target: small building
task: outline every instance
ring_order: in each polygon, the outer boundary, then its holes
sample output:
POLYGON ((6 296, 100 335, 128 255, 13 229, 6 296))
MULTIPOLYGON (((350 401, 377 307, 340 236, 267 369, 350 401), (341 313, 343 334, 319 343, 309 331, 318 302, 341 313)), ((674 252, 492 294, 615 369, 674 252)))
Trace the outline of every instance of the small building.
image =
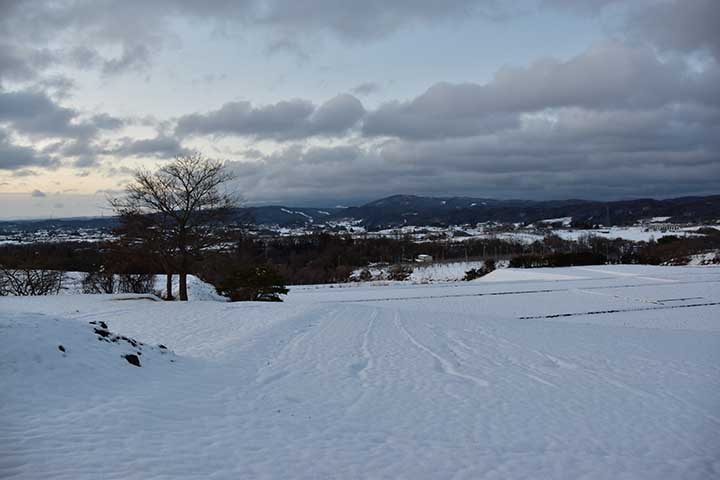
POLYGON ((681 226, 677 224, 663 223, 653 223, 648 225, 647 226, 647 230, 657 232, 676 232, 681 230, 681 226))
POLYGON ((425 254, 418 254, 415 261, 418 263, 430 263, 433 261, 433 257, 431 255, 425 254))

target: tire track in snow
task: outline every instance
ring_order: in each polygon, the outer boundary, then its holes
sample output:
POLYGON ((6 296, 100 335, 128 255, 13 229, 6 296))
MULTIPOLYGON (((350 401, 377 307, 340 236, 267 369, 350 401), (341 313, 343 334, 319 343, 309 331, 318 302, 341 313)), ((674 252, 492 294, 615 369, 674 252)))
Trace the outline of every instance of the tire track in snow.
MULTIPOLYGON (((359 303, 397 301, 425 300, 451 298, 483 297, 484 296, 500 296, 523 295, 547 293, 568 292, 577 291, 577 288, 560 288, 555 289, 520 290, 512 291, 485 292, 477 293, 455 294, 431 295, 396 297, 363 298, 355 299, 333 300, 327 300, 316 302, 320 304, 325 303, 335 304, 350 303, 359 303)), ((602 290, 609 289, 650 287, 665 286, 665 283, 641 283, 639 284, 630 284, 612 285, 592 286, 584 287, 583 290, 602 290)), ((673 285, 681 285, 715 283, 720 283, 720 280, 704 280, 700 281, 678 281, 673 283, 673 285)))
POLYGON ((584 294, 614 298, 619 300, 623 300, 633 302, 638 302, 657 305, 663 305, 662 302, 655 300, 651 300, 640 298, 606 293, 588 290, 586 289, 577 289, 576 292, 584 294))
POLYGON ((712 306, 720 305, 720 302, 708 302, 704 303, 679 305, 668 305, 649 307, 622 309, 616 309, 596 311, 580 312, 564 313, 544 315, 534 316, 523 316, 517 318, 521 320, 546 319, 551 319, 565 317, 569 317, 591 315, 597 315, 617 313, 660 310, 712 306))
POLYGON ((359 362, 350 366, 351 370, 360 377, 363 381, 367 381, 367 372, 373 365, 373 357, 369 349, 370 336, 374 326, 379 311, 374 310, 371 315, 366 329, 363 335, 361 349, 362 360, 359 362))
POLYGON ((398 330, 402 332, 406 339, 416 347, 434 358, 439 364, 443 372, 451 376, 463 379, 470 382, 483 387, 486 387, 490 385, 489 381, 471 375, 458 372, 453 365, 452 362, 443 357, 422 343, 412 336, 399 318, 399 313, 395 312, 394 323, 398 330))
POLYGON ((286 367, 289 360, 297 353, 299 348, 306 340, 323 334, 334 322, 341 313, 339 310, 331 310, 326 312, 322 315, 310 321, 310 324, 298 329, 291 333, 292 336, 284 345, 277 354, 274 354, 271 360, 269 360, 266 368, 262 368, 256 378, 256 383, 264 386, 290 375, 290 370, 280 370, 279 372, 263 375, 264 371, 269 370, 273 371, 279 366, 286 367), (313 328, 321 322, 325 324, 319 329, 313 328))

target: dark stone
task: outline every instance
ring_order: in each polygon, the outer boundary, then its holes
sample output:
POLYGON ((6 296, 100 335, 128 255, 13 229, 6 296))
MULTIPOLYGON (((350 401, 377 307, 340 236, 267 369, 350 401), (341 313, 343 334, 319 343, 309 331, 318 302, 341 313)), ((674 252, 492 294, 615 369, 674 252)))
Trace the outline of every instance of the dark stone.
POLYGON ((60 345, 58 346, 58 350, 59 350, 64 353, 66 352, 66 348, 65 350, 64 346, 60 345))
POLYGON ((108 328, 107 324, 105 322, 101 321, 99 321, 99 324, 102 328, 107 330, 108 328))
POLYGON ((110 335, 110 332, 107 330, 102 329, 98 328, 95 328, 93 332, 102 337, 106 337, 110 335))
POLYGON ((141 367, 140 361, 138 356, 134 354, 128 354, 123 356, 123 358, 125 358, 128 363, 137 367, 141 367))
POLYGON ((167 349, 167 347, 165 345, 161 344, 160 344, 157 346, 161 349, 167 349))

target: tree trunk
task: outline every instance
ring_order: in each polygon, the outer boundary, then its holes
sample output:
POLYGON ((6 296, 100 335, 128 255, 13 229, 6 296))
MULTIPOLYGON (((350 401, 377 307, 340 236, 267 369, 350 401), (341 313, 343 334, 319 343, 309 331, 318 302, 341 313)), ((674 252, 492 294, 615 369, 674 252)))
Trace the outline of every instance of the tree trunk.
POLYGON ((179 297, 181 301, 188 301, 187 288, 187 272, 179 272, 179 297))
POLYGON ((167 273, 166 276, 166 300, 173 300, 172 287, 172 273, 167 273))

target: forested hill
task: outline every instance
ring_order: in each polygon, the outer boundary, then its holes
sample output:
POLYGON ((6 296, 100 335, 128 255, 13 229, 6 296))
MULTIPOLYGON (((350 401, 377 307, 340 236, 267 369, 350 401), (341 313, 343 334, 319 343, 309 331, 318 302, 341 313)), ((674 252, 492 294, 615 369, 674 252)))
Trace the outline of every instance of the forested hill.
MULTIPOLYGON (((369 229, 374 229, 408 225, 433 225, 440 226, 478 223, 491 221, 505 223, 530 223, 542 220, 557 219, 570 217, 575 224, 625 225, 652 218, 675 223, 706 222, 720 219, 720 195, 675 198, 662 200, 640 199, 606 202, 569 199, 548 201, 504 200, 467 197, 429 197, 410 195, 394 195, 359 206, 346 208, 319 208, 272 206, 259 206, 236 208, 229 220, 234 223, 247 223, 259 225, 277 225, 283 227, 297 227, 345 221, 355 222, 369 229)), ((0 229, 25 231, 92 228, 109 230, 117 224, 116 217, 82 217, 0 222, 0 229)))

